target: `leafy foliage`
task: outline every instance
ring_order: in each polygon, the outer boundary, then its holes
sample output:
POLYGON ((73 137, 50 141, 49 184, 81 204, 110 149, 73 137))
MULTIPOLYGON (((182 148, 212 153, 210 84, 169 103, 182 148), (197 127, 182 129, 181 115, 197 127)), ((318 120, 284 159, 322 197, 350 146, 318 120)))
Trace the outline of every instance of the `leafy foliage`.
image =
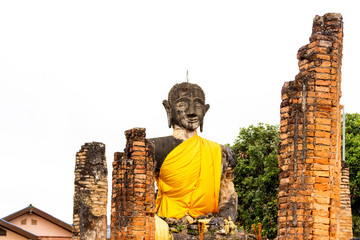
POLYGON ((271 239, 276 237, 277 231, 277 199, 279 176, 279 171, 277 157, 277 147, 279 140, 279 127, 277 126, 259 123, 257 127, 252 125, 247 128, 241 128, 238 136, 232 148, 237 156, 238 162, 234 172, 235 173, 234 184, 239 197, 238 210, 238 217, 237 222, 247 231, 251 231, 251 225, 261 223, 262 225, 262 234, 271 239))
POLYGON ((356 113, 352 114, 346 114, 345 117, 345 160, 349 165, 349 169, 351 200, 353 220, 353 230, 354 236, 360 236, 360 114, 356 113))

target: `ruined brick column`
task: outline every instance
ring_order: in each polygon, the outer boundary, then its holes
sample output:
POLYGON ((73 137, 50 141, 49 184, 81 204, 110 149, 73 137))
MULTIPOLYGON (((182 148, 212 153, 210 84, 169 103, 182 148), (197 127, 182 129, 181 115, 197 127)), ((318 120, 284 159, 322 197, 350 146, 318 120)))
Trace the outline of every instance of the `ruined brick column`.
POLYGON ((340 224, 340 239, 349 239, 353 237, 352 230, 352 221, 351 204, 350 197, 349 176, 349 167, 347 163, 346 162, 342 162, 341 179, 341 203, 340 224))
POLYGON ((279 239, 349 239, 340 237, 340 212, 341 196, 340 192, 341 174, 341 107, 339 103, 341 95, 341 68, 343 33, 342 15, 330 13, 323 16, 315 16, 313 24, 313 29, 309 44, 299 49, 298 55, 300 72, 295 80, 284 84, 282 91, 280 135, 281 141, 279 151, 280 180, 279 191, 278 234, 279 239))
POLYGON ((106 215, 107 211, 107 193, 108 189, 107 178, 107 167, 105 155, 105 145, 97 142, 90 143, 86 143, 76 155, 75 178, 74 208, 73 217, 73 240, 107 240, 107 219, 106 215))
POLYGON ((154 148, 145 137, 145 128, 135 128, 125 132, 127 141, 124 153, 115 153, 113 165, 113 182, 111 210, 111 240, 127 239, 144 240, 155 240, 155 197, 154 174, 154 148))

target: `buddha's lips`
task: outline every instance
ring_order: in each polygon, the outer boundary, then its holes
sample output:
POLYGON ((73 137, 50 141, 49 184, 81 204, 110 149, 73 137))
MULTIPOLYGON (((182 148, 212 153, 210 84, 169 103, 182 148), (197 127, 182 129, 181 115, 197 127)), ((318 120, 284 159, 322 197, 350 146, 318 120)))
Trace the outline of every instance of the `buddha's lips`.
POLYGON ((198 117, 196 116, 194 117, 187 117, 188 122, 190 123, 194 123, 198 122, 198 117))

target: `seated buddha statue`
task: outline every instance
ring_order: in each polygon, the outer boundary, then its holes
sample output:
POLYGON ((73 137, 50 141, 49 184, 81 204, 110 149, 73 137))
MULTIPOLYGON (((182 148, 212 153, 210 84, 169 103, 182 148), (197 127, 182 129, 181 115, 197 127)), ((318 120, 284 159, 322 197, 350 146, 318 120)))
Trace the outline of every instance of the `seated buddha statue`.
POLYGON ((156 202, 157 211, 157 215, 161 217, 179 219, 187 215, 189 215, 194 218, 211 213, 221 217, 235 221, 237 206, 237 195, 234 189, 233 181, 233 170, 237 162, 234 152, 228 147, 203 138, 198 135, 198 128, 202 133, 204 117, 210 106, 209 104, 205 104, 205 94, 200 86, 188 82, 184 82, 173 86, 168 95, 168 99, 163 101, 164 106, 167 114, 169 128, 173 128, 173 134, 169 136, 149 139, 155 145, 155 173, 158 190, 156 202))

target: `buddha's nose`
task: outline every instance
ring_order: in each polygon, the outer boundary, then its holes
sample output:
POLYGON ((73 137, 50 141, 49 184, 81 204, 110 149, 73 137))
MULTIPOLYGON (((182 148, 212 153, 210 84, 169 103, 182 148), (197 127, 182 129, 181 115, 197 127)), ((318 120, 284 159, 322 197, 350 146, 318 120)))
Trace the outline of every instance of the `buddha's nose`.
POLYGON ((188 115, 194 115, 195 113, 195 107, 193 102, 191 102, 188 109, 188 115))

